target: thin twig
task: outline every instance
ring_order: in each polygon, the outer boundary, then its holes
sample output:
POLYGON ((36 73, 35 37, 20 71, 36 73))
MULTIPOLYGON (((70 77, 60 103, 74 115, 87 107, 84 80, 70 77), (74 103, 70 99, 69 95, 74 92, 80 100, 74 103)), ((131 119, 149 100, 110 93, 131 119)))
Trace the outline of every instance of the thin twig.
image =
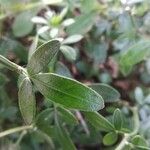
POLYGON ((90 133, 87 125, 80 112, 78 111, 76 111, 76 114, 77 118, 80 122, 83 127, 83 129, 84 129, 86 134, 89 135, 90 133))
POLYGON ((23 126, 10 129, 7 130, 0 133, 0 138, 1 138, 10 134, 11 134, 25 130, 33 129, 33 126, 31 125, 27 126, 23 126))

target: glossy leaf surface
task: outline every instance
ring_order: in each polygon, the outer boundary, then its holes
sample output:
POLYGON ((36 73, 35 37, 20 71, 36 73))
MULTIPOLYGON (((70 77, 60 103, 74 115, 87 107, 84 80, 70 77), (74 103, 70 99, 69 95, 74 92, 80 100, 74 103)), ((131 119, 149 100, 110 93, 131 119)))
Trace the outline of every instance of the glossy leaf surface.
POLYGON ((102 98, 100 95, 90 88, 84 85, 79 82, 72 79, 67 78, 62 76, 51 73, 42 73, 44 74, 39 74, 32 77, 32 79, 38 90, 46 97, 55 102, 65 106, 65 107, 82 110, 85 111, 96 111, 101 109, 104 107, 104 103, 102 98))

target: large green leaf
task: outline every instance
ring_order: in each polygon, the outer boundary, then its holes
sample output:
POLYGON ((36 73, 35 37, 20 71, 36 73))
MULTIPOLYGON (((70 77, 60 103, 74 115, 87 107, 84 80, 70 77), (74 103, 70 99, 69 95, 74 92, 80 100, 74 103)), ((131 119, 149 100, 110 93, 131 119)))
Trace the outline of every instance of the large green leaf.
POLYGON ((19 88, 18 96, 19 100, 19 106, 20 110, 25 122, 27 123, 25 124, 31 124, 34 118, 36 110, 36 106, 35 97, 33 90, 31 81, 27 78, 25 78, 22 82, 19 88))
POLYGON ((96 129, 101 130, 107 131, 111 131, 115 130, 113 126, 108 120, 98 113, 96 112, 84 112, 84 114, 86 118, 96 129))
POLYGON ((45 43, 38 48, 33 54, 31 57, 27 66, 27 69, 30 75, 36 74, 43 70, 49 63, 58 52, 59 50, 60 45, 59 41, 55 40, 50 40, 52 41, 47 41, 49 42, 45 43))
POLYGON ((37 88, 44 96, 53 101, 60 104, 64 105, 65 107, 82 110, 85 111, 96 111, 102 109, 104 106, 104 102, 101 96, 93 90, 77 81, 72 79, 51 73, 42 73, 44 74, 39 74, 32 76, 32 79, 37 88))
POLYGON ((94 23, 94 19, 96 14, 93 10, 93 12, 88 13, 80 16, 75 19, 75 23, 74 23, 69 26, 68 27, 66 31, 67 31, 67 33, 71 35, 76 34, 84 34, 88 32, 91 28, 94 23))
POLYGON ((120 60, 120 68, 123 74, 125 75, 129 74, 132 69, 134 65, 148 58, 149 56, 150 58, 150 41, 141 41, 136 43, 130 47, 123 53, 122 54, 120 60))
POLYGON ((102 96, 105 102, 115 102, 119 100, 120 96, 119 92, 112 87, 106 84, 102 84, 98 83, 99 84, 92 84, 88 86, 90 87, 102 96))

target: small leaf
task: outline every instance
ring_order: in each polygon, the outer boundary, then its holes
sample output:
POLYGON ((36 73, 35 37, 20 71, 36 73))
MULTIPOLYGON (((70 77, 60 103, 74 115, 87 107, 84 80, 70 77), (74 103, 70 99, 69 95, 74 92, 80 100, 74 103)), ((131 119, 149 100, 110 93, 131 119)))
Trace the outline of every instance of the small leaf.
POLYGON ((115 130, 113 126, 108 120, 98 113, 96 112, 84 112, 84 114, 86 118, 96 129, 101 130, 107 131, 111 131, 115 130))
POLYGON ((33 90, 31 81, 27 78, 25 78, 22 82, 21 86, 20 86, 18 94, 19 102, 19 107, 24 120, 26 123, 27 124, 31 124, 35 116, 36 108, 35 96, 33 90))
POLYGON ((55 73, 60 75, 68 77, 68 78, 72 78, 72 77, 70 70, 66 67, 68 66, 66 66, 62 63, 61 62, 57 62, 55 66, 55 73))
POLYGON ((150 42, 148 41, 141 41, 136 43, 130 47, 123 53, 122 54, 120 60, 120 68, 123 74, 125 75, 129 74, 132 69, 133 66, 138 63, 150 57, 150 42))
POLYGON ((82 34, 82 35, 88 32, 91 28, 94 23, 94 19, 96 14, 94 11, 83 15, 81 15, 76 18, 75 17, 75 22, 66 28, 68 29, 66 30, 69 35, 78 34, 82 34))
POLYGON ((83 38, 83 36, 79 34, 75 34, 75 35, 70 36, 63 41, 62 44, 71 44, 75 43, 79 41, 83 38))
POLYGON ((149 147, 148 146, 146 140, 142 137, 140 135, 136 135, 131 141, 131 143, 137 146, 149 147))
POLYGON ((59 114, 61 117, 62 118, 66 121, 65 122, 73 124, 78 124, 78 120, 77 119, 74 115, 75 114, 71 113, 72 112, 62 107, 58 107, 57 109, 59 113, 59 114))
POLYGON ((72 61, 76 60, 77 53, 75 49, 71 47, 66 45, 62 45, 60 48, 61 51, 68 60, 72 61))
POLYGON ((115 132, 111 132, 109 133, 108 133, 104 136, 103 141, 104 145, 110 146, 114 144, 115 144, 118 139, 118 134, 115 132))
POLYGON ((119 100, 120 96, 119 92, 112 87, 106 84, 102 84, 98 83, 99 84, 90 84, 89 87, 90 87, 102 96, 105 102, 115 102, 119 100))
POLYGON ((117 108, 114 112, 113 117, 114 126, 117 130, 121 130, 123 121, 122 119, 122 115, 120 110, 118 109, 117 108))
POLYGON ((22 37, 30 33, 32 30, 34 26, 33 22, 31 22, 31 18, 33 17, 35 13, 33 13, 30 11, 25 11, 21 13, 15 18, 15 19, 13 23, 12 30, 13 28, 13 34, 17 37, 22 37))
POLYGON ((32 79, 37 88, 44 96, 53 101, 60 104, 64 105, 65 107, 82 110, 85 111, 96 111, 102 109, 104 106, 103 100, 101 96, 93 90, 90 88, 86 86, 75 80, 58 75, 51 73, 42 73, 44 74, 39 74, 32 76, 32 79))
POLYGON ((90 41, 92 42, 88 41, 87 45, 86 43, 87 51, 87 55, 92 59, 95 64, 105 63, 104 62, 106 61, 108 50, 108 44, 105 42, 98 43, 96 42, 90 41))
POLYGON ((60 143, 63 150, 76 150, 75 146, 74 145, 67 132, 65 128, 63 128, 59 125, 57 123, 56 130, 56 136, 59 143, 60 143))
POLYGON ((27 66, 27 69, 30 75, 36 74, 43 70, 50 62, 57 53, 58 53, 60 45, 59 41, 55 40, 50 40, 52 41, 49 41, 46 43, 42 45, 35 51, 31 57, 27 66))

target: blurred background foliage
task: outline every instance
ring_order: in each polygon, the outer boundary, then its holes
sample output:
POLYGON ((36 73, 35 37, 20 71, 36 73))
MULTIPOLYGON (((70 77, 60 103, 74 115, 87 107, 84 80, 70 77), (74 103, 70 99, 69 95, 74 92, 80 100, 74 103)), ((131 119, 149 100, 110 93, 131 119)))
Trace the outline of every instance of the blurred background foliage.
MULTIPOLYGON (((43 43, 51 39, 56 38, 61 41, 61 51, 49 66, 46 71, 52 72, 72 78, 74 78, 81 82, 86 84, 97 83, 104 83, 112 86, 120 92, 121 96, 120 101, 112 103, 106 101, 105 108, 99 112, 108 119, 112 124, 113 120, 113 113, 119 113, 114 109, 120 108, 122 114, 121 119, 123 121, 122 126, 132 132, 134 128, 130 106, 135 106, 139 109, 137 110, 140 120, 140 128, 137 134, 142 135, 137 137, 130 142, 134 145, 138 145, 137 140, 143 141, 141 145, 133 148, 137 149, 142 147, 150 147, 150 0, 38 0, 0 0, 0 54, 6 57, 10 60, 20 65, 25 66, 28 60, 36 48, 43 43), (146 140, 141 140, 142 137, 146 140)), ((95 149, 115 149, 115 146, 122 140, 122 136, 109 132, 98 130, 93 127, 90 122, 84 120, 84 112, 81 121, 78 113, 76 115, 81 123, 77 124, 73 121, 69 122, 65 117, 64 110, 60 108, 60 115, 62 119, 62 125, 66 128, 77 148, 82 150, 95 149)), ((17 75, 0 66, 0 131, 23 125, 23 121, 18 109, 17 96, 17 75)), ((58 139, 64 142, 61 135, 57 134, 58 137, 51 140, 52 137, 46 136, 50 133, 45 134, 39 130, 35 129, 28 132, 16 133, 4 138, 0 138, 0 149, 5 150, 17 149, 26 150, 33 150, 61 149, 59 144, 58 139)), ((48 101, 42 101, 43 97, 37 91, 36 95, 37 99, 37 113, 41 112, 46 109, 50 109, 51 105, 48 101)), ((50 118, 52 117, 52 110, 47 110, 47 113, 43 113, 39 115, 39 123, 42 123, 48 112, 51 114, 50 118)), ((54 131, 48 126, 46 132, 54 131)), ((52 119, 49 119, 46 124, 52 124, 52 119)), ((87 120, 91 117, 89 113, 87 120)), ((62 129, 58 126, 58 131, 62 129)), ((127 150, 131 148, 127 147, 127 150)))

